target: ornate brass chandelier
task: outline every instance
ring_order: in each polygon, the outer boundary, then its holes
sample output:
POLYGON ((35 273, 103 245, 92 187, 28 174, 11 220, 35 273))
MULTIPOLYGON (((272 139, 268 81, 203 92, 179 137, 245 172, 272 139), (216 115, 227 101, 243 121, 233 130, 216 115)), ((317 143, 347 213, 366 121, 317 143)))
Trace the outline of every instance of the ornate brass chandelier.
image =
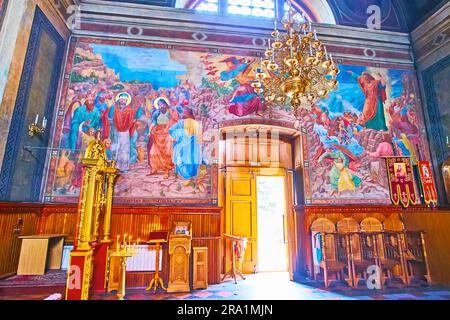
POLYGON ((288 9, 281 22, 285 31, 281 33, 277 28, 277 17, 275 21, 275 27, 268 41, 268 47, 265 53, 265 58, 261 58, 261 63, 256 75, 256 80, 252 84, 256 93, 262 95, 268 105, 291 105, 296 117, 300 117, 301 106, 311 106, 319 100, 327 97, 330 91, 334 90, 338 84, 336 77, 340 73, 333 60, 332 55, 328 53, 326 48, 318 38, 316 30, 312 29, 311 21, 307 21, 304 15, 300 14, 301 19, 296 19, 289 0, 288 9))

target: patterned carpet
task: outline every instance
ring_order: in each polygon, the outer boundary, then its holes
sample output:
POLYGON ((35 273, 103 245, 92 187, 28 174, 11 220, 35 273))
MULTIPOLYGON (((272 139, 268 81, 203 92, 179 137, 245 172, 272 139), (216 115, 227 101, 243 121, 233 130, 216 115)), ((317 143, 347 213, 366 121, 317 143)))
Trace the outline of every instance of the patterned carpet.
MULTIPOLYGON (((287 273, 260 273, 253 275, 248 275, 246 280, 241 280, 236 284, 231 281, 209 286, 206 290, 194 290, 189 293, 176 293, 170 294, 160 291, 155 294, 148 292, 143 288, 127 289, 126 300, 450 300, 450 287, 426 286, 405 287, 397 285, 391 286, 383 290, 368 290, 363 287, 352 289, 340 283, 334 283, 330 289, 324 289, 321 283, 316 282, 301 284, 289 281, 287 273)), ((44 276, 22 277, 14 277, 0 281, 0 300, 42 300, 56 293, 64 294, 65 272, 51 272, 44 276)), ((110 293, 96 293, 92 295, 91 300, 117 300, 116 292, 110 293)))
POLYGON ((0 287, 23 287, 46 286, 65 286, 66 282, 66 272, 59 270, 51 270, 47 271, 45 275, 36 275, 32 276, 26 275, 18 275, 7 278, 0 281, 0 287))

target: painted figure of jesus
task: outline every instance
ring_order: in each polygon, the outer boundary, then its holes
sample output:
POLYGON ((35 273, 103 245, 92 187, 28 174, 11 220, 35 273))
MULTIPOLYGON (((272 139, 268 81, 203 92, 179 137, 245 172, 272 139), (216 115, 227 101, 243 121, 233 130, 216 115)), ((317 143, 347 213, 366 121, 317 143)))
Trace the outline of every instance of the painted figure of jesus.
POLYGON ((152 122, 149 129, 149 146, 148 144, 150 163, 150 175, 157 173, 158 171, 162 171, 165 173, 164 178, 168 180, 170 171, 174 169, 174 164, 172 160, 173 156, 173 140, 170 135, 169 130, 173 125, 177 123, 180 118, 180 113, 176 110, 171 108, 168 99, 164 97, 160 97, 154 101, 154 109, 152 113, 152 122))

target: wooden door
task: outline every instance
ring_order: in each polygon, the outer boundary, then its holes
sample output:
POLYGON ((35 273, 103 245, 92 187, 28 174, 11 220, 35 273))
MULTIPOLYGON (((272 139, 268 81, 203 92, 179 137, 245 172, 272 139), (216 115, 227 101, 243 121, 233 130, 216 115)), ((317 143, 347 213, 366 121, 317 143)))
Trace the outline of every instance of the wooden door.
MULTIPOLYGON (((251 168, 226 168, 226 233, 237 236, 242 236, 248 239, 247 247, 242 265, 242 273, 253 273, 257 265, 257 224, 256 187, 256 176, 251 168)), ((227 243, 227 252, 231 244, 227 243)), ((227 266, 230 260, 227 259, 227 266)))

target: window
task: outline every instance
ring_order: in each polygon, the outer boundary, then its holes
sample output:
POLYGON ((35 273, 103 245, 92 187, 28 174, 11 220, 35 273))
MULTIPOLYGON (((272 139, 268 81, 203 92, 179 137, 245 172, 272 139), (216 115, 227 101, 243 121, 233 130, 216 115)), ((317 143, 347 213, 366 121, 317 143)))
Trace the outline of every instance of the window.
POLYGON ((204 0, 206 1, 202 1, 196 8, 195 6, 195 10, 199 11, 214 12, 218 12, 219 6, 218 0, 204 0))
POLYGON ((228 0, 228 13, 233 14, 237 14, 253 16, 260 17, 273 18, 275 15, 275 7, 274 0, 228 0))
MULTIPOLYGON (((234 15, 242 15, 273 19, 276 15, 275 12, 277 8, 276 4, 280 7, 279 14, 286 14, 289 8, 288 1, 280 0, 198 0, 193 2, 191 6, 186 7, 197 11, 204 12, 218 13, 234 15)), ((299 12, 300 8, 294 4, 292 6, 292 11, 295 12, 294 18, 297 22, 302 23, 304 22, 304 18, 299 12)))
MULTIPOLYGON (((305 19, 303 15, 293 6, 291 6, 291 10, 293 13, 293 20, 299 23, 304 23, 305 21, 305 19)), ((285 2, 284 5, 284 15, 287 16, 289 12, 289 6, 287 2, 285 2)))

